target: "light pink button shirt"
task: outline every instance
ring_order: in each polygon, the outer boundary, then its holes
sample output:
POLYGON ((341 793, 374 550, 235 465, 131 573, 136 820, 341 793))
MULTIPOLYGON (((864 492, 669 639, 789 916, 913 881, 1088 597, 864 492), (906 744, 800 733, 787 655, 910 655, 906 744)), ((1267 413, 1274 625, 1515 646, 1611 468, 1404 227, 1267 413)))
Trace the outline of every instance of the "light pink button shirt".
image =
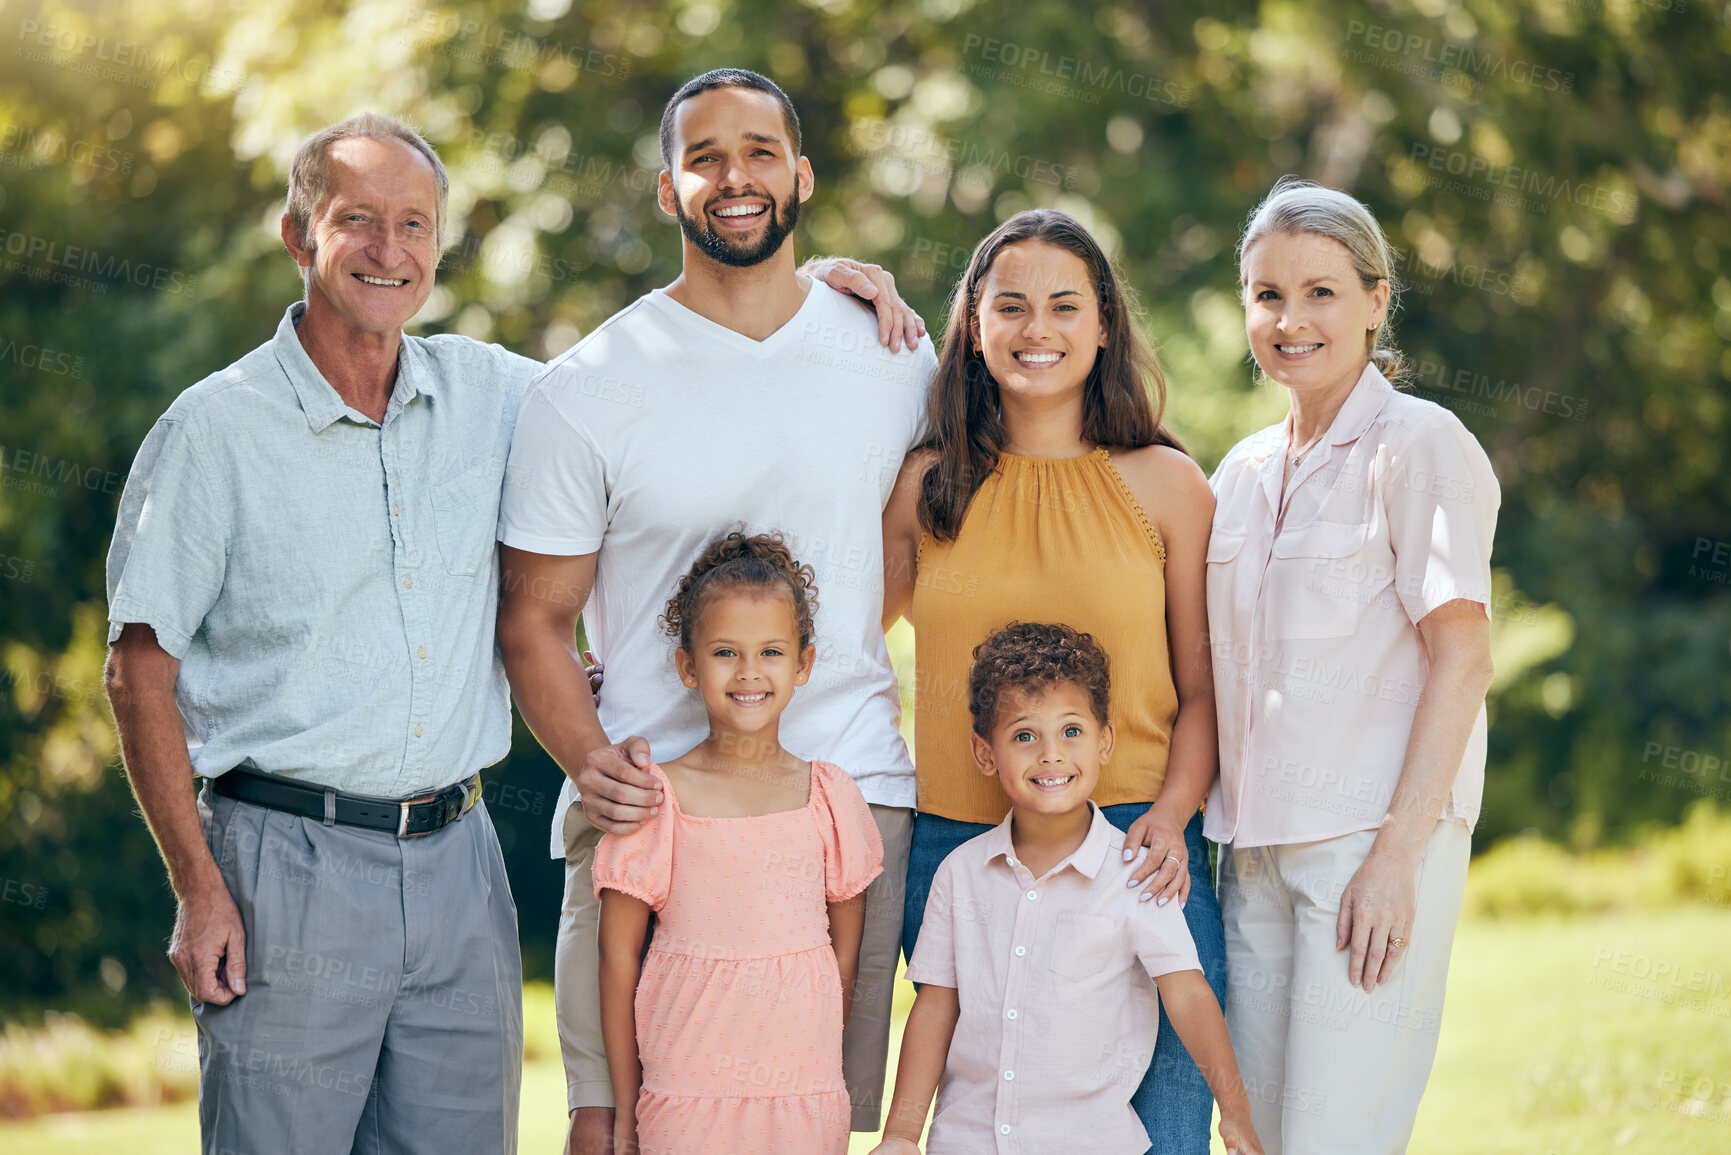
MULTIPOLYGON (((1218 502, 1207 557, 1207 592, 1220 744, 1220 773, 1207 802, 1205 833, 1211 840, 1243 847, 1313 841, 1380 826, 1398 780, 1428 664, 1416 623, 1444 603, 1460 598, 1491 606, 1490 554, 1500 491, 1484 451, 1452 412, 1396 390, 1369 364, 1320 443, 1294 472, 1282 499, 1283 460, 1290 447, 1283 422, 1247 438, 1226 455, 1210 481, 1218 502)), ((1443 816, 1472 827, 1479 813, 1485 766, 1486 718, 1481 708, 1443 816)))
POLYGON ((1152 1058, 1158 1027, 1157 975, 1201 967, 1178 904, 1141 903, 1126 882, 1136 863, 1122 863, 1123 836, 1092 803, 1092 825, 1081 847, 1038 880, 1016 859, 1009 819, 951 852, 936 872, 908 976, 913 982, 957 988, 960 1014, 943 1073, 926 1155, 1031 1155, 1086 1150, 1092 1155, 1143 1155, 1150 1141, 1129 1102, 1152 1058))

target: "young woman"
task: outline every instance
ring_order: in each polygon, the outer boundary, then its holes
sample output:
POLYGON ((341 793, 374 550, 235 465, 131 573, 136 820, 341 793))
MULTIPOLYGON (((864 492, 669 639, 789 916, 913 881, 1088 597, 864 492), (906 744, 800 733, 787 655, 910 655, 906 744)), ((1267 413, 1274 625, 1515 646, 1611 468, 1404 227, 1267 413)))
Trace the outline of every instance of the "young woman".
MULTIPOLYGON (((1113 717, 1118 750, 1092 794, 1108 821, 1127 832, 1125 855, 1147 855, 1128 880, 1144 899, 1180 903, 1215 998, 1224 998, 1223 942, 1198 810, 1216 771, 1213 687, 1205 638, 1204 563, 1213 502, 1202 472, 1161 426, 1164 378, 1110 262, 1086 229, 1063 213, 1035 209, 1010 218, 978 245, 954 295, 930 402, 932 440, 905 463, 885 513, 885 626, 905 614, 916 628, 916 755, 918 802, 908 874, 903 948, 911 959, 932 878, 949 851, 1001 823, 1011 804, 999 785, 973 768, 966 686, 971 652, 987 635, 1014 620, 1061 621, 1102 639, 1120 689, 1113 717)), ((1163 1015, 1155 1052, 1132 1103, 1161 1155, 1208 1151, 1212 1099, 1206 1082, 1163 1015)))
POLYGON ((1235 1052, 1251 1095, 1254 1126, 1271 1151, 1404 1151, 1436 1050, 1447 968, 1483 784, 1489 651, 1490 551, 1500 492, 1482 448, 1448 410, 1394 390, 1386 376, 1400 361, 1386 345, 1394 277, 1390 248, 1369 209, 1347 195, 1303 181, 1282 180, 1252 215, 1239 247, 1246 326, 1254 360, 1291 397, 1290 415, 1233 448, 1211 479, 1218 502, 1207 559, 1208 607, 1219 718, 1220 777, 1207 802, 1206 834, 1221 844, 1220 893, 1231 972, 1260 979, 1232 987, 1226 1014, 1235 1052))

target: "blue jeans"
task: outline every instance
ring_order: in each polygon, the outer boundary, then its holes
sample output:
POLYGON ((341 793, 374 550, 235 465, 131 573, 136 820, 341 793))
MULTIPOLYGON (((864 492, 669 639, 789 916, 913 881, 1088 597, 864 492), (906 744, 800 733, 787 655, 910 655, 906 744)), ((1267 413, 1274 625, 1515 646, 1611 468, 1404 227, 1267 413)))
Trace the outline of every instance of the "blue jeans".
MULTIPOLYGON (((1130 1102, 1151 1138, 1151 1155, 1208 1155, 1213 1098, 1204 1078, 1173 1029, 1162 1004, 1158 1037, 1151 1065, 1130 1102)), ((957 847, 992 828, 992 824, 965 823, 928 814, 915 814, 908 871, 902 936, 904 952, 911 960, 931 885, 939 864, 957 847)), ((1224 933, 1210 865, 1209 846, 1202 834, 1202 816, 1198 812, 1187 825, 1185 835, 1192 885, 1184 912, 1206 978, 1223 1007, 1226 970, 1224 933)), ((1116 827, 1125 830, 1148 809, 1140 803, 1102 807, 1102 814, 1116 827)))

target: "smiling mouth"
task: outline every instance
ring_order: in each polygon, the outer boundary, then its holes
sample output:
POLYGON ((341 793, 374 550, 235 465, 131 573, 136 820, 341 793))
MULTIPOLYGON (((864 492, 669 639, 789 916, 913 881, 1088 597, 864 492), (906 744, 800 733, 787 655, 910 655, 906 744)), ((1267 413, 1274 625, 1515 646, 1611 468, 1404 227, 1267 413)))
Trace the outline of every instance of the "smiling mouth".
POLYGON ((353 274, 356 278, 367 284, 384 287, 400 287, 408 284, 407 279, 382 278, 366 274, 353 274))
POLYGON ((1321 343, 1289 344, 1276 343, 1275 348, 1284 355, 1291 356, 1302 356, 1307 355, 1321 348, 1321 343))
POLYGON ((1064 353, 1054 350, 1037 349, 1020 351, 1014 354, 1016 361, 1024 367, 1039 369, 1049 367, 1056 364, 1064 357, 1064 353))
POLYGON ((730 206, 712 211, 714 216, 730 220, 749 219, 764 215, 768 210, 768 206, 760 204, 730 206))
POLYGON ((1046 776, 1029 779, 1038 787, 1045 790, 1060 789, 1075 781, 1077 776, 1073 774, 1061 776, 1046 776))
POLYGON ((751 706, 759 705, 766 701, 770 695, 766 690, 752 693, 740 693, 734 692, 727 695, 729 699, 740 705, 751 706))

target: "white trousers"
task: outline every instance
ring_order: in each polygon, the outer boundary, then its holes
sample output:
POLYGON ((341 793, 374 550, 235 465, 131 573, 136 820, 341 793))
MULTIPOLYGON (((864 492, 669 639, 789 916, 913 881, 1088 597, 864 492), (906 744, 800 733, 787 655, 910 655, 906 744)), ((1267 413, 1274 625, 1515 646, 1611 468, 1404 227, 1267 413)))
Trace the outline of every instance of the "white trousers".
POLYGON ((1265 1155, 1385 1155, 1405 1151, 1437 1049, 1448 967, 1470 855, 1470 833, 1464 825, 1444 819, 1431 836, 1416 876, 1416 914, 1409 942, 1388 983, 1367 994, 1347 982, 1349 950, 1335 950, 1339 898, 1373 845, 1375 830, 1315 842, 1247 848, 1221 847, 1219 895, 1226 939, 1227 981, 1226 1021, 1265 1155))

